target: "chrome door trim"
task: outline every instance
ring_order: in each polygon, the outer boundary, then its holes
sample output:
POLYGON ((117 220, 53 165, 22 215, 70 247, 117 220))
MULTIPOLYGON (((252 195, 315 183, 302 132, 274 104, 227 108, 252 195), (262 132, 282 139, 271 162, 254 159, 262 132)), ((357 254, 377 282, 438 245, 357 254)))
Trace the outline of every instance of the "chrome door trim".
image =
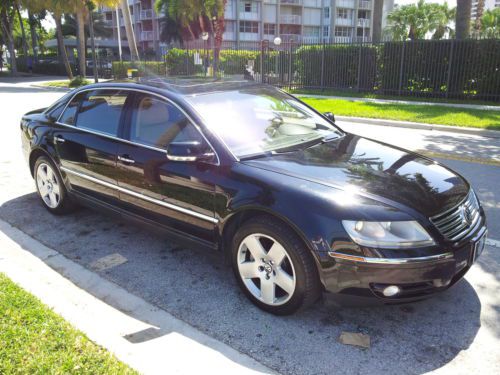
POLYGON ((74 93, 67 102, 63 110, 55 122, 57 124, 86 132, 92 134, 102 136, 134 145, 147 148, 149 149, 166 153, 167 151, 164 149, 135 142, 100 132, 78 127, 74 125, 66 124, 59 121, 66 110, 69 104, 75 97, 77 95, 83 92, 98 90, 124 90, 148 94, 156 96, 166 101, 171 104, 184 114, 189 121, 195 128, 211 148, 217 159, 217 163, 214 164, 220 167, 220 158, 212 145, 196 122, 192 118, 189 114, 176 103, 165 96, 151 91, 141 89, 112 86, 108 86, 104 87, 98 87, 81 89, 74 93))
POLYGON ((71 174, 87 180, 101 185, 124 193, 144 200, 149 202, 155 204, 201 219, 208 221, 212 223, 217 224, 219 220, 213 217, 196 212, 185 208, 150 197, 119 186, 76 171, 70 169, 62 166, 61 165, 60 169, 65 172, 71 174))
POLYGON ((453 258, 453 253, 449 252, 441 254, 422 257, 406 258, 378 258, 358 256, 351 255, 337 252, 331 251, 327 253, 333 258, 347 260, 364 263, 385 264, 389 265, 422 263, 443 260, 453 258))

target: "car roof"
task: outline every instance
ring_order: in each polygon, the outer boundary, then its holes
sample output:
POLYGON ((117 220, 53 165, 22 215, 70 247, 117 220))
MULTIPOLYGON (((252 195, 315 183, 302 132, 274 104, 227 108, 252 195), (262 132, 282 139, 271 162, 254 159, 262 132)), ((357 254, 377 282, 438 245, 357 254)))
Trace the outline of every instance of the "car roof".
POLYGON ((104 88, 108 86, 121 87, 133 89, 147 88, 148 87, 154 89, 155 92, 161 91, 174 94, 178 96, 190 96, 200 94, 205 94, 214 92, 229 91, 238 91, 242 89, 247 89, 251 87, 273 87, 268 85, 262 84, 254 81, 233 79, 197 78, 186 78, 157 77, 153 78, 142 78, 134 80, 114 80, 103 83, 93 84, 84 88, 104 88))

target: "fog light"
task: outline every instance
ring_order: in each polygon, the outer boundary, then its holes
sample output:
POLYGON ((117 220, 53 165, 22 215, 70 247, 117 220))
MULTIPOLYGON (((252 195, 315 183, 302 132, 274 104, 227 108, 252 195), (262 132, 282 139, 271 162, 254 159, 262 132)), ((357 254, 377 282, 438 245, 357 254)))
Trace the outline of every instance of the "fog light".
POLYGON ((383 289, 383 295, 387 297, 391 297, 396 295, 400 293, 400 291, 401 291, 399 287, 395 285, 391 285, 383 289))

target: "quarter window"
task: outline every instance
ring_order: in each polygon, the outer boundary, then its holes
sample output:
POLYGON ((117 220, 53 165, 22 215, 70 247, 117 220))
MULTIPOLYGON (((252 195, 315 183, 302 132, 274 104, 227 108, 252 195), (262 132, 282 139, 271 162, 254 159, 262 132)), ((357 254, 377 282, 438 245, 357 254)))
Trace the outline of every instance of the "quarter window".
POLYGON ((85 93, 78 111, 76 122, 76 126, 80 128, 87 129, 108 135, 117 136, 120 119, 127 96, 127 92, 122 90, 95 90, 85 93))
POLYGON ((166 149, 171 142, 204 142, 203 138, 180 110, 172 104, 150 95, 139 95, 136 100, 132 117, 130 132, 130 140, 134 142, 160 148, 166 149))

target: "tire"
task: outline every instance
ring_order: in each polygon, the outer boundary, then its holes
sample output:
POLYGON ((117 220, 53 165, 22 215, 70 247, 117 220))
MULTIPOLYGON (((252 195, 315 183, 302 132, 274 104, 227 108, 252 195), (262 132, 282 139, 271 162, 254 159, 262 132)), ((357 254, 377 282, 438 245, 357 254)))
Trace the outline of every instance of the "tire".
POLYGON ((44 156, 40 156, 35 162, 33 174, 37 191, 44 207, 53 214, 58 215, 68 214, 76 209, 76 205, 69 196, 60 173, 58 169, 50 159, 44 156))
POLYGON ((316 265, 309 250, 298 236, 292 229, 271 217, 263 216, 248 220, 234 235, 232 243, 232 266, 237 282, 247 297, 257 306, 263 310, 276 315, 288 315, 312 305, 320 295, 321 289, 316 265))

